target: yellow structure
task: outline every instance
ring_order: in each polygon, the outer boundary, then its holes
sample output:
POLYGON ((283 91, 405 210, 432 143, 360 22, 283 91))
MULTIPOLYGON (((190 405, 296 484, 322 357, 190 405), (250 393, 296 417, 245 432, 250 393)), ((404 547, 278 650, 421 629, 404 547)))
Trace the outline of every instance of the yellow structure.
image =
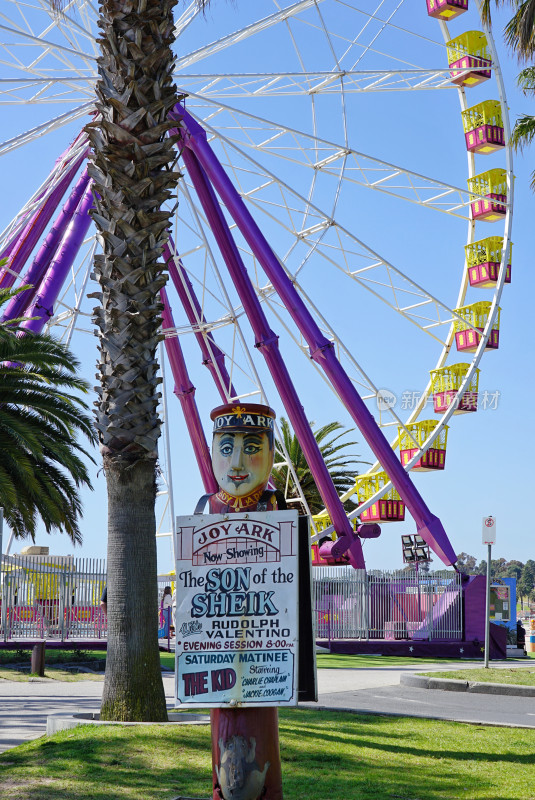
POLYGON ((506 215, 507 189, 507 174, 504 168, 495 168, 466 179, 471 197, 472 218, 487 221, 496 221, 506 215))
MULTIPOLYGON (((361 514, 361 522, 395 521, 403 520, 405 515, 405 506, 396 490, 392 488, 380 499, 374 503, 361 514)), ((391 480, 385 471, 379 471, 374 473, 367 474, 356 478, 355 492, 358 498, 359 505, 367 501, 391 480)))
MULTIPOLYGON (((405 466, 418 452, 438 425, 438 420, 423 420, 417 422, 398 427, 400 450, 400 461, 405 466)), ((445 463, 448 426, 444 426, 433 443, 411 469, 424 472, 444 469, 445 463)))
POLYGON ((482 31, 468 31, 447 42, 447 56, 453 82, 463 86, 475 86, 490 77, 491 58, 486 37, 482 31))
POLYGON ((496 100, 486 100, 465 110, 461 113, 465 135, 467 149, 471 152, 476 152, 482 154, 489 154, 505 146, 503 122, 500 102, 496 100))
MULTIPOLYGON (((491 301, 482 301, 454 309, 455 313, 459 315, 462 319, 454 319, 454 327, 457 349, 461 352, 475 352, 479 344, 481 337, 478 331, 483 332, 486 325, 490 313, 491 305, 491 301), (477 327, 477 331, 473 329, 477 327)), ((491 331, 486 345, 486 349, 497 349, 499 345, 499 335, 500 313, 501 309, 498 308, 498 312, 491 331)))
POLYGON ((471 378, 462 398, 458 398, 458 392, 462 383, 470 368, 470 363, 460 363, 447 366, 430 372, 435 413, 444 413, 452 404, 456 404, 455 414, 477 411, 477 400, 479 373, 479 369, 474 369, 471 378))
MULTIPOLYGON (((494 286, 498 280, 499 270, 501 264, 504 241, 502 237, 487 237, 465 246, 466 261, 470 285, 480 288, 486 288, 494 286)), ((506 272, 505 283, 511 283, 512 243, 509 243, 509 250, 506 260, 506 272)))
POLYGON ((461 114, 465 133, 487 124, 495 126, 503 127, 503 122, 500 102, 496 100, 486 100, 466 109, 461 114))

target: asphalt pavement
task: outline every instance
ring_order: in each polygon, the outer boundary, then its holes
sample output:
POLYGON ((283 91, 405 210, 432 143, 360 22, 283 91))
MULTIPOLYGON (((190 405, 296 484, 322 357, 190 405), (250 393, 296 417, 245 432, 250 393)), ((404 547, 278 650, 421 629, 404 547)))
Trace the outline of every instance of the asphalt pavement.
MULTIPOLYGON (((406 716, 493 725, 535 728, 535 697, 514 696, 498 694, 469 693, 465 691, 452 691, 450 682, 444 680, 444 689, 429 689, 410 686, 400 683, 401 676, 422 672, 442 671, 466 667, 458 664, 413 665, 402 667, 389 667, 363 670, 364 675, 354 676, 362 670, 319 670, 319 702, 315 704, 303 704, 356 712, 406 716)), ((511 667, 510 663, 501 665, 511 667)), ((493 662, 492 667, 499 666, 493 662)))
MULTIPOLYGON (((487 724, 535 728, 535 698, 482 694, 421 688, 400 684, 400 676, 425 671, 442 671, 446 669, 465 668, 466 664, 429 664, 414 662, 401 666, 384 665, 353 669, 322 669, 318 671, 319 702, 302 704, 307 707, 330 708, 355 712, 389 714, 487 724)), ((103 680, 64 683, 49 679, 34 678, 29 683, 0 680, 0 752, 45 734, 48 715, 99 711, 103 680)), ((168 703, 172 707, 174 692, 174 674, 166 673, 162 677, 168 703)), ((500 664, 509 667, 514 664, 509 661, 500 664)), ((527 666, 526 662, 516 662, 516 666, 527 666)), ((492 667, 501 666, 496 662, 492 662, 492 667)))

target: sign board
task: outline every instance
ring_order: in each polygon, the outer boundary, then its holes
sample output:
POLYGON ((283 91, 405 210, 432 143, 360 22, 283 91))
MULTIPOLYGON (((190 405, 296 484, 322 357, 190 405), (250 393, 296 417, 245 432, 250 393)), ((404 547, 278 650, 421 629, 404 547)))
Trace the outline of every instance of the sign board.
POLYGON ((298 511, 272 511, 177 517, 175 706, 180 707, 206 706, 216 707, 297 705, 298 629, 298 511))
POLYGON ((509 621, 511 617, 510 586, 504 585, 492 585, 490 588, 490 619, 497 621, 509 621))
POLYGON ((491 516, 483 517, 482 526, 482 543, 488 545, 492 545, 496 544, 496 521, 495 517, 491 516))

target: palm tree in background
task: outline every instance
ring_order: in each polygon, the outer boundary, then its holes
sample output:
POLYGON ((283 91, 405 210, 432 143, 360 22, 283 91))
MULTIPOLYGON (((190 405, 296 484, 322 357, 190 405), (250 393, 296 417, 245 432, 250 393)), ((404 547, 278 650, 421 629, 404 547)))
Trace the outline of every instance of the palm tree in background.
MULTIPOLYGON (((178 0, 99 0, 100 30, 95 119, 86 126, 92 150, 89 171, 94 183, 94 220, 103 253, 95 257, 94 274, 100 286, 94 316, 99 338, 99 379, 96 422, 108 494, 108 647, 101 719, 131 721, 161 721, 167 718, 157 639, 157 573, 155 508, 158 443, 160 433, 157 346, 160 339, 161 311, 159 292, 166 282, 165 266, 160 256, 168 239, 173 195, 180 175, 174 168, 177 157, 167 115, 179 98, 173 79, 174 6, 178 0)), ((60 14, 62 0, 49 0, 60 14)), ((208 0, 196 0, 202 8, 208 0)))
MULTIPOLYGON (((348 454, 346 449, 358 443, 344 439, 347 434, 352 433, 354 429, 344 430, 344 426, 339 422, 334 421, 323 426, 313 432, 323 458, 339 495, 354 486, 359 464, 364 463, 358 460, 358 456, 348 454)), ((287 420, 281 416, 280 429, 285 447, 311 513, 318 513, 324 508, 324 504, 300 445, 287 420)), ((296 487, 291 485, 291 477, 285 456, 280 446, 276 444, 272 479, 278 489, 284 493, 292 508, 298 508, 300 514, 308 513, 300 500, 296 487)), ((350 500, 344 505, 348 511, 356 507, 350 500)))
MULTIPOLYGON (((65 346, 50 336, 28 332, 18 336, 18 320, 0 324, 0 500, 6 521, 15 537, 34 539, 38 523, 42 521, 47 533, 65 531, 73 543, 82 543, 78 520, 82 510, 78 491, 81 486, 92 488, 86 464, 92 458, 76 439, 79 432, 93 445, 96 440, 91 418, 80 395, 88 393, 89 385, 75 374, 80 364, 65 346)), ((21 290, 0 289, 0 308, 21 290)))
MULTIPOLYGON (((484 21, 490 24, 491 20, 491 6, 494 2, 495 6, 509 5, 514 11, 513 16, 506 25, 504 31, 505 40, 508 45, 516 54, 520 63, 527 64, 520 72, 517 81, 520 88, 526 96, 535 96, 535 66, 528 63, 533 60, 535 52, 535 0, 484 0, 482 8, 484 21)), ((517 119, 511 138, 511 144, 515 149, 521 151, 532 143, 535 137, 535 115, 525 114, 517 119)), ((531 186, 535 191, 535 170, 532 174, 531 186)))

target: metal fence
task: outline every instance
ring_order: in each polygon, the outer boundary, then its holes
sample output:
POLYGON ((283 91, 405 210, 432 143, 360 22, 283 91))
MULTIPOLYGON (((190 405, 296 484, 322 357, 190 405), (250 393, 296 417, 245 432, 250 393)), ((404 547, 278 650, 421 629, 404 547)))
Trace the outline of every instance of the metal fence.
POLYGON ((313 583, 316 635, 318 639, 363 639, 462 640, 462 600, 461 577, 457 572, 367 572, 347 567, 313 567, 313 583))
MULTIPOLYGON (((418 573, 398 572, 367 572, 349 567, 313 567, 313 581, 316 639, 371 639, 462 640, 462 593, 459 573, 453 572, 418 573)), ((37 639, 68 641, 105 639, 107 635, 107 619, 100 607, 100 600, 106 581, 106 563, 104 559, 76 559, 72 557, 40 556, 7 556, 3 555, 0 572, 0 639, 13 642, 37 639)), ((170 584, 174 589, 173 576, 158 576, 159 636, 169 639, 172 620, 170 612, 164 615, 160 608, 163 586, 170 584)))
POLYGON ((100 607, 100 600, 106 581, 106 562, 102 559, 76 559, 72 557, 46 556, 9 556, 3 555, 0 574, 1 593, 0 624, 0 638, 6 641, 41 639, 66 641, 70 639, 89 640, 106 638, 107 633, 107 619, 100 607))

